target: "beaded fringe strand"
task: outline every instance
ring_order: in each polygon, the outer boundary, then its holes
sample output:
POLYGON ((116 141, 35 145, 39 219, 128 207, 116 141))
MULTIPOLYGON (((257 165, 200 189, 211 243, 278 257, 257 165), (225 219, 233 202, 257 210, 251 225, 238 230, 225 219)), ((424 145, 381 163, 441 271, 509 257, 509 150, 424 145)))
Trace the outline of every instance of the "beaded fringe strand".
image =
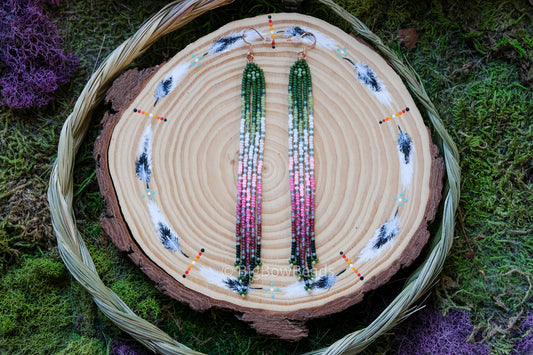
POLYGON ((297 269, 296 274, 299 280, 303 279, 306 290, 310 291, 312 287, 312 280, 314 276, 313 265, 318 261, 315 244, 315 187, 314 164, 314 131, 312 84, 309 66, 304 58, 295 62, 290 71, 288 94, 289 118, 288 122, 289 130, 288 146, 289 150, 289 167, 291 206, 291 235, 292 239, 291 254, 289 262, 292 266, 296 265, 297 269))
POLYGON ((240 292, 243 297, 247 294, 248 286, 253 280, 254 269, 261 266, 261 247, 262 179, 263 155, 265 131, 265 81, 263 71, 257 64, 250 62, 244 68, 241 92, 241 112, 237 194, 236 223, 236 256, 235 265, 239 271, 239 282, 244 286, 240 292))

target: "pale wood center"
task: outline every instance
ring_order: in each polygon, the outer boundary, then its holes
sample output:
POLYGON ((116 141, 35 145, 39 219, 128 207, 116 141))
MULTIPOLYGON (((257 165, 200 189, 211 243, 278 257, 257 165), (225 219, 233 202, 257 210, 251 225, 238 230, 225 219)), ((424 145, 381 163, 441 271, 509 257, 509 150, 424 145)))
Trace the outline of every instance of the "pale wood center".
POLYGON ((238 157, 241 77, 246 61, 247 45, 222 54, 203 56, 218 38, 252 26, 270 37, 267 15, 234 22, 191 44, 162 66, 139 95, 124 112, 114 130, 109 148, 109 167, 121 210, 133 239, 151 260, 184 286, 218 300, 226 301, 239 306, 285 312, 320 306, 341 297, 359 294, 366 283, 384 283, 380 278, 405 252, 410 240, 423 222, 428 200, 431 168, 430 139, 422 118, 405 86, 397 75, 378 54, 339 29, 317 19, 295 14, 272 14, 276 48, 272 50, 270 41, 254 45, 256 63, 264 69, 266 83, 266 131, 263 178, 264 187, 262 268, 257 271, 253 286, 261 289, 251 291, 244 299, 234 292, 207 282, 200 272, 202 267, 237 276, 233 265, 235 254, 236 163, 238 157), (336 274, 350 266, 339 254, 342 250, 364 278, 362 282, 352 269, 346 270, 328 292, 291 298, 283 291, 297 280, 287 262, 290 255, 290 201, 288 177, 287 122, 287 87, 289 70, 303 44, 290 42, 278 32, 295 25, 315 30, 330 39, 337 45, 328 49, 320 43, 307 53, 313 82, 315 108, 316 204, 317 253, 320 261, 316 266, 319 274, 336 274), (135 174, 135 161, 143 131, 150 123, 153 131, 151 192, 155 190, 155 195, 146 195, 145 187, 135 174), (164 248, 155 231, 148 210, 149 196, 157 204, 178 236, 180 247, 190 258, 164 248), (383 247, 378 256, 363 263, 359 254, 381 226, 394 217, 397 210, 399 231, 391 246, 383 247), (384 84, 391 97, 390 105, 385 105, 358 79, 353 65, 342 57, 370 66, 384 84), (398 125, 412 138, 414 172, 409 189, 403 189, 397 143, 399 133, 398 125), (176 88, 154 106, 156 87, 175 66, 189 62, 190 67, 176 88), (206 250, 185 278, 181 277, 202 248, 206 250), (166 122, 137 113, 134 108, 167 118, 166 122), (393 114, 407 107, 411 110, 397 117, 393 114), (392 114, 393 119, 378 123, 392 114))

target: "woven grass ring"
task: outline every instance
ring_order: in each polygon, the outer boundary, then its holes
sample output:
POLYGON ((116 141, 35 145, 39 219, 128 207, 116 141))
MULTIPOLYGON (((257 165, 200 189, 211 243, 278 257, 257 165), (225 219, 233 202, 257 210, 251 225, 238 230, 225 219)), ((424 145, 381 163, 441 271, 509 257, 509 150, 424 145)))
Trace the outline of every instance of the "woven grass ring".
MULTIPOLYGON (((460 183, 458 153, 416 73, 363 24, 332 1, 320 0, 351 24, 354 32, 382 55, 373 51, 340 30, 320 20, 297 14, 271 14, 276 28, 272 34, 267 15, 234 22, 192 44, 143 81, 143 87, 121 109, 117 119, 105 128, 94 152, 103 161, 97 175, 110 215, 122 217, 103 224, 119 248, 133 250, 133 259, 172 296, 199 310, 215 306, 237 310, 259 331, 294 340, 306 335, 305 319, 335 313, 361 300, 365 292, 385 283, 400 266, 412 263, 428 238, 426 223, 436 213, 444 173, 443 205, 438 231, 430 238, 425 259, 393 302, 366 328, 357 330, 316 353, 360 352, 381 335, 396 325, 417 307, 417 302, 432 286, 451 247, 460 183), (262 264, 245 298, 228 286, 235 275, 235 203, 239 133, 241 75, 246 62, 247 45, 237 45, 244 29, 254 26, 269 40, 254 42, 255 61, 264 71, 266 87, 266 125, 264 165, 262 264), (309 31, 316 37, 316 47, 306 53, 313 80, 317 193, 316 248, 319 257, 312 290, 301 290, 288 261, 291 252, 289 187, 288 183, 286 94, 289 69, 307 38, 293 43, 288 39, 309 31), (214 89, 209 106, 201 99, 210 85, 219 85, 221 90, 214 89), (438 160, 427 126, 443 158, 438 160), (150 152, 150 166, 139 157, 150 152), (198 84, 207 80, 217 81, 205 86, 198 84), (191 102, 200 110, 186 106, 191 102)), ((232 1, 190 1, 172 2, 147 21, 133 36, 116 49, 92 76, 63 127, 50 180, 48 198, 60 254, 71 274, 89 291, 101 311, 119 327, 148 348, 163 354, 197 354, 133 313, 121 299, 102 283, 77 227, 73 211, 73 175, 75 156, 90 123, 91 112, 117 77, 158 38, 182 26, 203 13, 232 1)))

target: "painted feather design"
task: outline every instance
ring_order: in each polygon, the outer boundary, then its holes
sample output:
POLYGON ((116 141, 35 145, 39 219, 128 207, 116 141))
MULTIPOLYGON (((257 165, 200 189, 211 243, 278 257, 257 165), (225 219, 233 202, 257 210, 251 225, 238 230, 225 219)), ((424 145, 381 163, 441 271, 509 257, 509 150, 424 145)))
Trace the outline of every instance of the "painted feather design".
POLYGON ((336 283, 338 276, 339 276, 347 270, 345 269, 335 275, 331 274, 321 275, 317 280, 312 283, 312 289, 317 289, 328 290, 336 283))
POLYGON ((390 93, 386 90, 386 86, 384 84, 377 75, 368 65, 360 63, 354 63, 351 59, 343 57, 343 59, 351 63, 353 66, 360 82, 372 92, 380 102, 384 105, 390 106, 392 99, 390 93))
POLYGON ((302 297, 320 294, 329 290, 336 282, 338 277, 347 270, 345 269, 337 274, 327 274, 319 276, 315 281, 310 284, 311 290, 309 291, 305 290, 305 284, 304 280, 295 282, 289 285, 283 289, 284 294, 289 298, 302 297))
POLYGON ((303 41, 311 45, 314 41, 312 35, 307 35, 302 38, 297 38, 307 32, 312 32, 316 39, 316 45, 325 48, 329 50, 336 50, 338 47, 337 43, 331 38, 318 31, 304 27, 296 26, 292 26, 282 31, 278 31, 282 33, 284 37, 296 37, 294 41, 303 41))
POLYGON ((242 283, 235 277, 228 276, 224 273, 220 272, 208 267, 201 266, 199 271, 206 281, 213 285, 220 287, 225 288, 240 294, 247 293, 254 288, 251 287, 242 283))
POLYGON ((386 222, 379 228, 376 231, 365 247, 361 252, 359 256, 361 261, 365 262, 378 256, 381 252, 383 247, 388 247, 392 246, 394 237, 398 236, 399 228, 398 209, 393 218, 386 222))
MULTIPOLYGON (((237 48, 246 44, 242 39, 243 31, 239 32, 240 33, 233 32, 225 36, 218 39, 208 51, 203 55, 205 56, 209 54, 216 55, 224 53, 237 48)), ((247 31, 245 35, 246 41, 252 43, 261 37, 254 31, 247 31)), ((265 39, 265 37, 261 32, 261 34, 265 39)))
POLYGON ((153 136, 151 125, 148 125, 145 129, 141 138, 138 150, 137 158, 135 164, 136 173, 139 179, 145 183, 148 190, 152 170, 151 163, 153 136))
POLYGON ((241 283, 238 279, 230 277, 225 277, 227 278, 223 280, 224 285, 229 289, 237 293, 242 294, 247 294, 252 288, 247 284, 241 283))
POLYGON ((400 165, 400 171, 403 188, 404 191, 410 186, 414 172, 414 146, 412 141, 408 134, 404 131, 398 125, 399 133, 400 131, 397 141, 398 154, 400 165))
POLYGON ((167 75, 157 86, 154 95, 156 99, 154 103, 154 108, 160 99, 165 97, 172 91, 176 88, 178 84, 183 78, 187 72, 190 66, 189 62, 176 65, 167 75))
POLYGON ((149 211, 153 225, 155 230, 158 235, 161 242, 165 248, 175 252, 178 251, 188 258, 188 256, 183 252, 179 246, 178 238, 176 233, 169 224, 164 216, 155 202, 151 201, 149 204, 149 211))

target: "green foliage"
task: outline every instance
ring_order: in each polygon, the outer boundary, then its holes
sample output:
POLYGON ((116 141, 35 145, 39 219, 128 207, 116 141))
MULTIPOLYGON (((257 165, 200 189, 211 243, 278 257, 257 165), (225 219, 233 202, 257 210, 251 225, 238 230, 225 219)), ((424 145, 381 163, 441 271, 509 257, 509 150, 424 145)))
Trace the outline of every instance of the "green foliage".
MULTIPOLYGON (((396 37, 396 30, 408 27, 419 27, 423 22, 424 16, 433 8, 440 8, 442 5, 437 2, 416 2, 408 0, 396 0, 387 2, 376 0, 341 0, 335 2, 365 23, 370 29, 379 35, 384 41, 391 40, 396 37)), ((341 27, 345 27, 346 23, 342 22, 338 24, 341 27)))
POLYGON ((50 163, 56 147, 56 133, 57 127, 51 126, 48 120, 41 118, 35 118, 22 114, 20 118, 15 117, 13 112, 0 110, 0 166, 0 230, 0 271, 9 263, 15 262, 21 254, 28 251, 51 246, 51 242, 54 238, 52 234, 47 203, 43 198, 46 191, 46 180, 49 173, 50 163))
POLYGON ((48 258, 32 258, 26 257, 19 268, 12 268, 7 274, 2 277, 0 285, 0 352, 10 353, 25 353, 38 354, 59 349, 64 345, 65 339, 69 337, 72 331, 72 325, 73 299, 64 292, 69 289, 70 279, 65 267, 56 257, 55 260, 48 258))
POLYGON ((113 282, 110 287, 125 303, 129 305, 136 314, 143 318, 152 322, 158 319, 161 309, 157 299, 159 292, 155 290, 155 288, 144 280, 135 279, 134 277, 126 277, 126 278, 113 282))
MULTIPOLYGON (((506 39, 510 32, 523 34, 520 40, 532 36, 524 18, 511 3, 506 2, 499 5, 509 12, 495 12, 488 4, 477 8, 476 21, 472 22, 473 8, 446 15, 435 7, 432 11, 433 20, 419 40, 417 50, 406 52, 407 57, 426 82, 428 91, 455 139, 461 152, 462 188, 459 219, 456 231, 458 238, 449 257, 443 273, 444 282, 440 284, 433 302, 445 310, 454 307, 466 308, 472 312, 473 320, 493 353, 508 353, 512 346, 512 331, 517 321, 532 309, 531 282, 533 275, 532 207, 533 203, 533 185, 531 181, 531 167, 533 163, 533 134, 531 116, 533 110, 530 83, 521 70, 527 62, 522 62, 524 55, 512 55, 514 48, 502 56, 500 47, 486 44, 494 42, 494 35, 506 39), (441 21, 449 15, 454 15, 454 21, 441 21), (497 34, 485 31, 489 28, 503 31, 497 34), (437 39, 439 47, 431 46, 437 39), (494 61, 494 55, 502 59, 494 61), (477 32, 469 31, 473 26, 477 32)), ((528 52, 531 56, 531 47, 524 46, 528 52)))
POLYGON ((106 352, 106 348, 99 340, 82 336, 76 336, 67 342, 62 350, 56 353, 56 355, 92 355, 103 354, 106 352))

